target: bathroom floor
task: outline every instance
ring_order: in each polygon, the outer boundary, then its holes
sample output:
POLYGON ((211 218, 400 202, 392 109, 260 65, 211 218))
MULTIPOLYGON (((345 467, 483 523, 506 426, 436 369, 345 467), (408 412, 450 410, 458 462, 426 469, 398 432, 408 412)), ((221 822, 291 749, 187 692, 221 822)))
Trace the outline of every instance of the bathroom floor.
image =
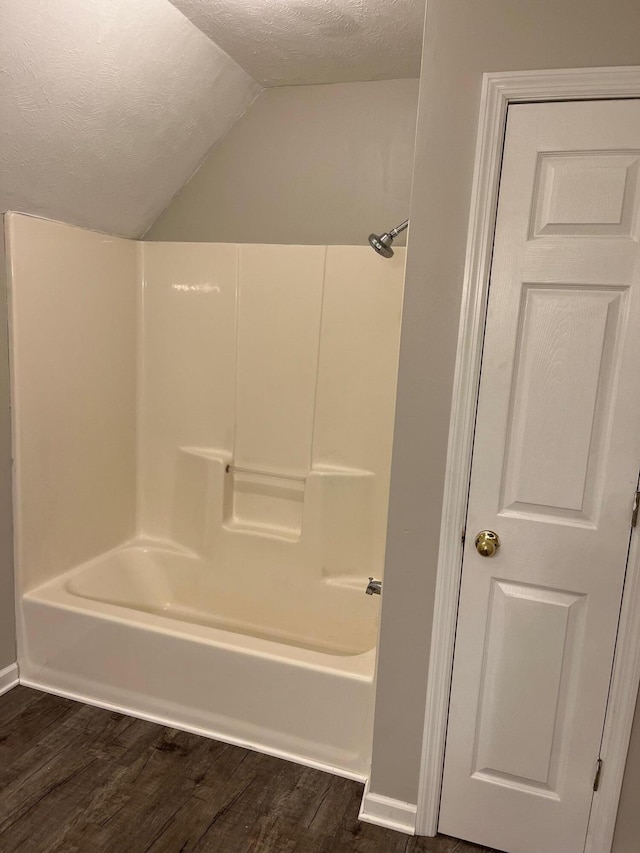
POLYGON ((453 853, 489 853, 482 848, 446 837, 414 838, 357 821, 362 785, 268 756, 18 686, 0 698, 0 850, 4 853, 207 853, 453 853))

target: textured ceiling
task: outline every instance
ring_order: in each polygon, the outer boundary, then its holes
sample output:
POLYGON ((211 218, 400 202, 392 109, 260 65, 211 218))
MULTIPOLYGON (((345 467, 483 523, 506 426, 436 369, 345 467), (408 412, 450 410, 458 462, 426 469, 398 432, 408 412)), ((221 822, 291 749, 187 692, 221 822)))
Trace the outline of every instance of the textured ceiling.
POLYGON ((222 48, 257 81, 266 86, 374 80, 419 76, 425 0, 171 0, 193 23, 222 48))
POLYGON ((0 0, 0 212, 13 209, 116 234, 135 237, 144 233, 260 91, 260 85, 319 83, 419 76, 423 0, 171 0, 0 0))
POLYGON ((127 236, 137 236, 144 232, 202 161, 213 145, 228 131, 261 89, 236 63, 165 0, 0 0, 0 212, 13 209, 127 236))

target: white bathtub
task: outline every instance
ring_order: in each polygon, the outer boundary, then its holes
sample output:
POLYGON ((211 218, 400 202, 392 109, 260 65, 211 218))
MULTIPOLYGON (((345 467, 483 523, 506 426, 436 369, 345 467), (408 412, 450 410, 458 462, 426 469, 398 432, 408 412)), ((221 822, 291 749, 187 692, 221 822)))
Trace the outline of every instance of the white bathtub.
POLYGON ((21 678, 24 683, 111 708, 360 779, 368 773, 372 718, 373 681, 379 598, 365 595, 363 585, 294 578, 289 571, 263 573, 257 565, 221 578, 221 570, 194 555, 156 543, 137 542, 115 549, 42 585, 23 596, 21 678))

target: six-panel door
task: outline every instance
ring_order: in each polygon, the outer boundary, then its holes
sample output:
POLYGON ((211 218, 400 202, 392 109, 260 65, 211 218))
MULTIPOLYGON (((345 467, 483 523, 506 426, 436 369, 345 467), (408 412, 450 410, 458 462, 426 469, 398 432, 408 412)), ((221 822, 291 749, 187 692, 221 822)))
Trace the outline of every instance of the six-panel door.
POLYGON ((439 831, 513 853, 578 853, 583 850, 606 706, 629 541, 631 509, 640 462, 640 100, 515 105, 509 109, 498 210, 473 461, 439 831), (477 531, 494 529, 503 543, 494 558, 482 557, 473 546, 477 531))

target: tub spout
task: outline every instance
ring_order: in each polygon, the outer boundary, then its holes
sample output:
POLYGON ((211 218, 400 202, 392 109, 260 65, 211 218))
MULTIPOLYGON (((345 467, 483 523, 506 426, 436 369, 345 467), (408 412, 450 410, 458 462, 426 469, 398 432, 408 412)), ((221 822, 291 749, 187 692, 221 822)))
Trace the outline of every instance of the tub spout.
POLYGON ((382 590, 382 581, 378 580, 374 580, 371 576, 369 579, 369 583, 366 589, 366 594, 371 595, 375 594, 380 595, 382 590))

